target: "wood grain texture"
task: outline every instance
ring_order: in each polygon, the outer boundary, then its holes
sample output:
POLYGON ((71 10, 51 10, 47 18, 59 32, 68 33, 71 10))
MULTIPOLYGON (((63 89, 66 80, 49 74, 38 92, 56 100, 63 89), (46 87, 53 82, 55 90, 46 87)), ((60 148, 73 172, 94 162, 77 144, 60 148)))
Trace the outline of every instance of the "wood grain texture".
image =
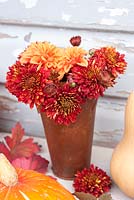
POLYGON ((0 3, 0 17, 1 23, 12 23, 31 24, 53 26, 61 27, 82 28, 96 28, 102 30, 102 29, 111 30, 134 31, 134 25, 133 21, 134 17, 134 2, 131 0, 125 0, 121 1, 113 0, 54 0, 56 1, 51 0, 47 1, 47 0, 6 0, 2 0, 0 3))

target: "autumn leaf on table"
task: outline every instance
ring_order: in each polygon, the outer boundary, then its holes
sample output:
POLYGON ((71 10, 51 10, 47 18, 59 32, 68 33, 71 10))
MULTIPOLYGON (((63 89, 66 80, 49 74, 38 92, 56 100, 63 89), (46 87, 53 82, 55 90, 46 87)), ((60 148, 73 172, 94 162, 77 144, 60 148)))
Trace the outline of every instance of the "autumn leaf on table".
POLYGON ((36 143, 34 143, 33 138, 22 139, 25 133, 20 123, 17 123, 15 127, 12 130, 11 136, 8 136, 4 137, 5 142, 0 142, 0 153, 3 153, 12 164, 16 167, 22 167, 20 168, 35 170, 42 173, 45 173, 47 170, 48 165, 49 161, 39 155, 35 155, 40 152, 41 148, 39 147, 41 146, 36 143))
POLYGON ((102 194, 99 198, 97 198, 93 195, 88 193, 80 192, 75 192, 74 195, 80 200, 112 200, 111 194, 109 193, 102 194))
POLYGON ((10 161, 11 161, 19 157, 29 157, 39 152, 40 150, 40 146, 36 143, 33 142, 33 138, 23 139, 24 134, 25 134, 24 130, 21 125, 20 123, 17 123, 15 127, 12 130, 11 136, 7 136, 3 139, 5 139, 5 144, 3 143, 0 144, 0 152, 5 154, 10 161))
POLYGON ((78 200, 96 200, 98 199, 94 196, 88 193, 80 192, 75 192, 74 195, 78 198, 80 199, 78 200))
POLYGON ((35 170, 41 173, 46 173, 49 162, 49 161, 44 158, 43 158, 39 155, 34 155, 28 158, 25 157, 17 158, 16 159, 12 161, 13 166, 16 167, 20 168, 27 169, 35 170))

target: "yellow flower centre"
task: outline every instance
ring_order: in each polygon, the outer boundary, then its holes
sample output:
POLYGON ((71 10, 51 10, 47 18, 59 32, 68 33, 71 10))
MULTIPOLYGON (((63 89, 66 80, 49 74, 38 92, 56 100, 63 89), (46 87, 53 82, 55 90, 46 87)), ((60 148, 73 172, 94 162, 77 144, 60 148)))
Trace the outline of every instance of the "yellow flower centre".
POLYGON ((27 76, 29 77, 25 77, 23 80, 22 84, 24 89, 31 89, 38 86, 40 83, 39 82, 39 78, 38 77, 30 76, 32 77, 27 76))
POLYGON ((108 61, 109 62, 113 64, 115 64, 117 59, 116 58, 116 52, 112 49, 108 49, 106 52, 106 57, 108 61))
POLYGON ((61 113, 64 113, 64 115, 67 115, 71 113, 74 109, 75 105, 74 106, 74 101, 72 100, 74 100, 73 96, 67 96, 69 97, 65 96, 61 96, 58 101, 58 107, 61 113))
POLYGON ((95 185, 99 185, 101 181, 97 175, 96 174, 92 174, 91 176, 90 174, 90 179, 88 175, 84 177, 84 182, 89 183, 87 184, 91 186, 95 185))
POLYGON ((92 78, 94 74, 93 71, 88 71, 87 75, 89 80, 90 79, 92 78))

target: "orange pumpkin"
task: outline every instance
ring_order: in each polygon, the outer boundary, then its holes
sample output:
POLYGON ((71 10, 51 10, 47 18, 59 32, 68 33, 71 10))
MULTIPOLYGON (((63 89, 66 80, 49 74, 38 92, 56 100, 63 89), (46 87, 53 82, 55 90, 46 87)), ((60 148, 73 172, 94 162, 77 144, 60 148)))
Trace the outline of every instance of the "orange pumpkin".
POLYGON ((6 158, 3 154, 0 154, 0 200, 73 200, 75 199, 72 194, 68 191, 61 185, 55 180, 50 177, 31 170, 18 169, 14 169, 13 167, 6 158))

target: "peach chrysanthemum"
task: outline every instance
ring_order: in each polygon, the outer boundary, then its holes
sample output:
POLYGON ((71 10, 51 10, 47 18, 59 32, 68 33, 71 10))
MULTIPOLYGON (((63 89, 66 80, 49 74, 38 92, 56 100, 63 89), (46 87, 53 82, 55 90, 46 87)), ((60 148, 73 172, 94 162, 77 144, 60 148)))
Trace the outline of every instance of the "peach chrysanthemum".
POLYGON ((45 67, 46 69, 51 68, 58 68, 59 61, 61 60, 62 54, 63 51, 59 48, 52 44, 48 42, 32 42, 25 50, 25 51, 20 54, 19 59, 22 65, 23 64, 29 63, 32 64, 36 64, 38 65, 38 69, 40 69, 41 66, 45 67))
POLYGON ((87 51, 84 50, 84 49, 76 47, 69 47, 67 48, 66 48, 64 53, 65 53, 63 57, 63 63, 64 71, 65 73, 69 72, 69 71, 74 65, 78 64, 78 65, 87 67, 88 66, 88 62, 86 58, 84 57, 87 55, 87 51))

